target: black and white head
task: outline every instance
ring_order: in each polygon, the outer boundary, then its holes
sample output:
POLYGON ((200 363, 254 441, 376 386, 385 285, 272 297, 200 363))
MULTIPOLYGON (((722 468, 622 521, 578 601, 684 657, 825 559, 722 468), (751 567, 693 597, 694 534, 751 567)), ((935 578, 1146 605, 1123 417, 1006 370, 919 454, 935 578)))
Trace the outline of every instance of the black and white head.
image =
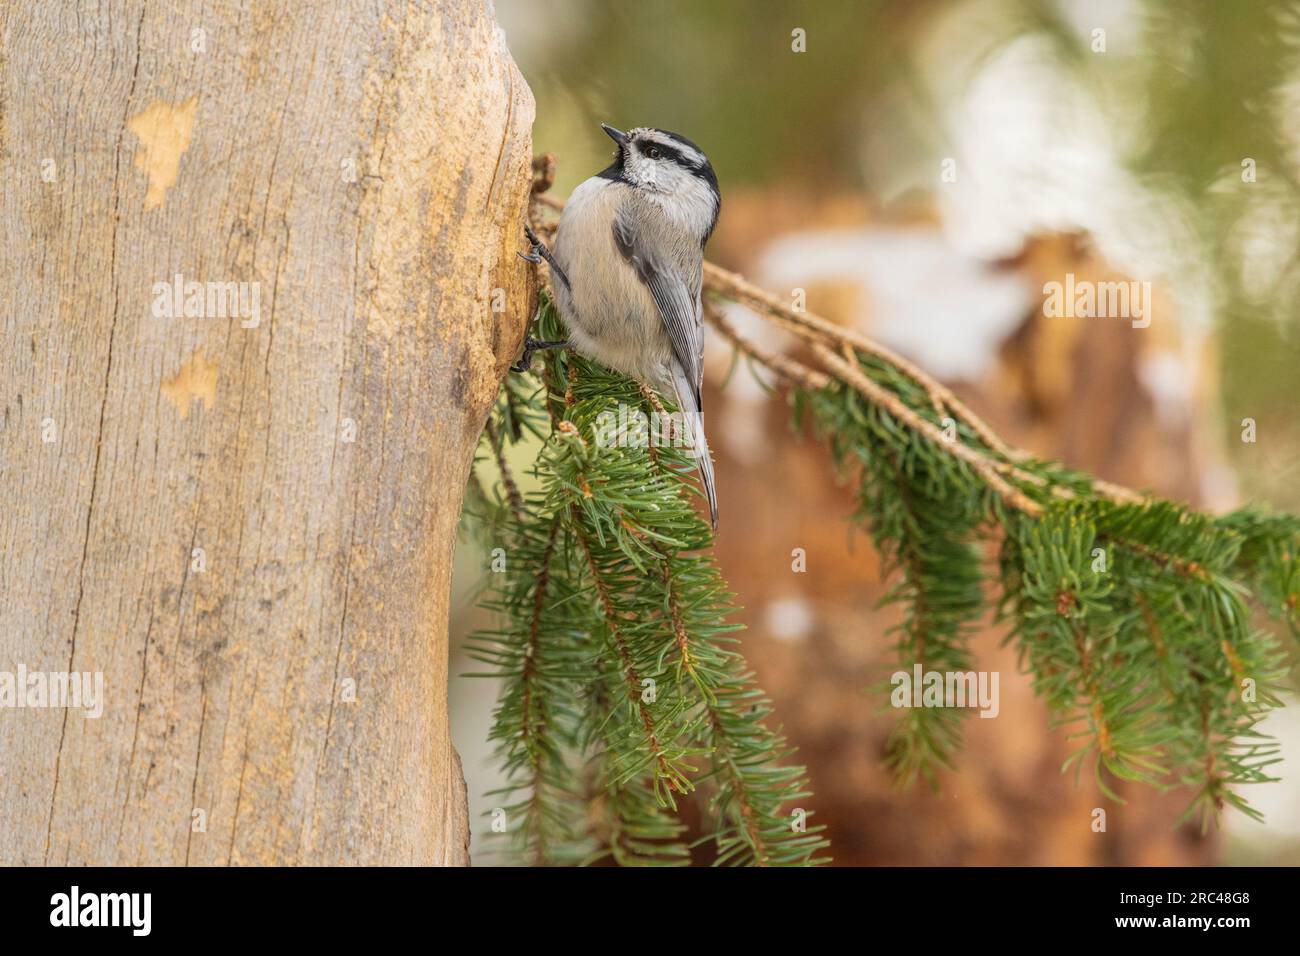
POLYGON ((615 180, 643 191, 673 216, 694 225, 703 242, 712 230, 720 208, 720 195, 717 177, 707 157, 693 142, 675 133, 654 128, 637 128, 624 132, 603 123, 602 128, 618 146, 613 164, 600 174, 603 178, 615 180))

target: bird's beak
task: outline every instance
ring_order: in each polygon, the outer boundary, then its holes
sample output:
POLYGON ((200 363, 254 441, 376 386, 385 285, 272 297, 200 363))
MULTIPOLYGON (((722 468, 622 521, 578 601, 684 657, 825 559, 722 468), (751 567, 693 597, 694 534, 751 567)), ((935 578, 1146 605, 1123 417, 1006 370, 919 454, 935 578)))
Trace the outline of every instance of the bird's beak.
POLYGON ((617 144, 621 147, 625 145, 627 141, 627 134, 608 124, 602 123, 601 126, 605 133, 617 144))

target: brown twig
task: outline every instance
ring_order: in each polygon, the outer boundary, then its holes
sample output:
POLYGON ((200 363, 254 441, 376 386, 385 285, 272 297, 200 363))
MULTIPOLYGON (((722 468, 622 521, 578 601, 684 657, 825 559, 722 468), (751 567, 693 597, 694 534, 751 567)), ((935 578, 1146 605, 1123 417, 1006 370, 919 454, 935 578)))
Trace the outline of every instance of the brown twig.
MULTIPOLYGON (((528 756, 533 776, 532 797, 530 801, 530 821, 537 850, 537 858, 539 863, 545 858, 542 798, 543 775, 534 726, 533 703, 538 664, 541 622, 550 581, 551 561, 554 554, 561 524, 558 517, 554 520, 543 555, 541 569, 537 580, 529 632, 529 638, 523 666, 522 735, 529 739, 528 756)), ((545 714, 539 717, 542 726, 537 729, 545 731, 545 714)))
MULTIPOLYGON (((641 679, 635 667, 630 650, 618 625, 619 617, 586 535, 580 532, 577 536, 588 564, 611 638, 619 656, 628 690, 630 703, 636 709, 646 736, 646 741, 657 765, 657 779, 663 782, 669 792, 687 793, 692 789, 692 785, 665 756, 665 747, 660 741, 657 723, 642 697, 641 679)), ((576 527, 581 528, 581 517, 576 504, 570 504, 570 512, 576 527)))
POLYGON ((511 508, 518 520, 522 522, 524 518, 524 501, 504 456, 504 446, 498 437, 499 433, 494 421, 490 416, 487 422, 486 429, 498 466, 511 508))
POLYGON ((763 350, 757 345, 742 337, 712 302, 704 304, 704 317, 735 347, 785 379, 810 390, 825 388, 830 382, 830 377, 782 354, 763 350))
POLYGON ((531 185, 531 193, 535 197, 547 192, 554 184, 557 168, 557 161, 554 154, 548 153, 533 157, 532 166, 533 179, 531 185))
POLYGON ((1170 569, 1183 576, 1193 578, 1203 582, 1209 580, 1209 572, 1198 562, 1184 560, 1147 547, 1137 542, 1100 532, 1098 538, 1110 541, 1162 567, 1170 569))
POLYGON ((779 316, 793 325, 805 328, 830 341, 846 345, 887 362, 922 386, 940 414, 946 409, 969 426, 989 447, 1010 458, 1017 458, 1017 453, 1003 442, 984 421, 959 400, 950 390, 907 359, 852 329, 845 328, 811 312, 797 310, 766 290, 751 283, 739 275, 707 262, 704 266, 704 284, 706 289, 743 303, 760 311, 779 316))

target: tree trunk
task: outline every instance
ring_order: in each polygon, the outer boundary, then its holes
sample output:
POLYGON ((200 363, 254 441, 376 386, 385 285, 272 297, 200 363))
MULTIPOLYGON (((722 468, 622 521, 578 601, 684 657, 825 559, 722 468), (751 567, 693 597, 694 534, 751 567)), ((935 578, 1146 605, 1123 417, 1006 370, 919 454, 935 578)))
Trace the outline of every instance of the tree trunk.
POLYGON ((0 403, 0 864, 466 864, 469 854, 464 784, 448 728, 446 627, 450 564, 465 481, 483 419, 524 330, 532 292, 527 265, 516 258, 527 201, 533 101, 483 0, 415 3, 351 0, 316 5, 124 1, 93 6, 9 4, 0 9, 1 311, 4 334, 0 403), (103 707, 40 706, 42 675, 103 674, 103 707))

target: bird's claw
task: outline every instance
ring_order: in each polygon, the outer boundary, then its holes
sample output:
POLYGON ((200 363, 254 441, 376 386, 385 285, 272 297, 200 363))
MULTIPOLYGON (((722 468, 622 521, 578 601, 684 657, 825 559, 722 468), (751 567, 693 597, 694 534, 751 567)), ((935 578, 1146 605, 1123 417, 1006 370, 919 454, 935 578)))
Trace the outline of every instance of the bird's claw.
POLYGON ((527 253, 517 251, 517 256, 535 265, 545 261, 550 268, 554 277, 560 281, 565 287, 569 288, 569 280, 563 269, 556 262, 545 245, 538 237, 529 224, 525 223, 524 230, 527 238, 531 245, 531 250, 527 253))
POLYGON ((519 257, 533 264, 537 264, 543 261, 543 254, 544 246, 535 233, 529 224, 525 223, 524 228, 525 234, 532 247, 530 253, 516 252, 519 257))
POLYGON ((524 351, 519 361, 510 367, 511 372, 523 373, 530 369, 533 355, 536 351, 560 348, 567 348, 570 344, 567 340, 557 342, 540 340, 526 337, 524 343, 524 351))

